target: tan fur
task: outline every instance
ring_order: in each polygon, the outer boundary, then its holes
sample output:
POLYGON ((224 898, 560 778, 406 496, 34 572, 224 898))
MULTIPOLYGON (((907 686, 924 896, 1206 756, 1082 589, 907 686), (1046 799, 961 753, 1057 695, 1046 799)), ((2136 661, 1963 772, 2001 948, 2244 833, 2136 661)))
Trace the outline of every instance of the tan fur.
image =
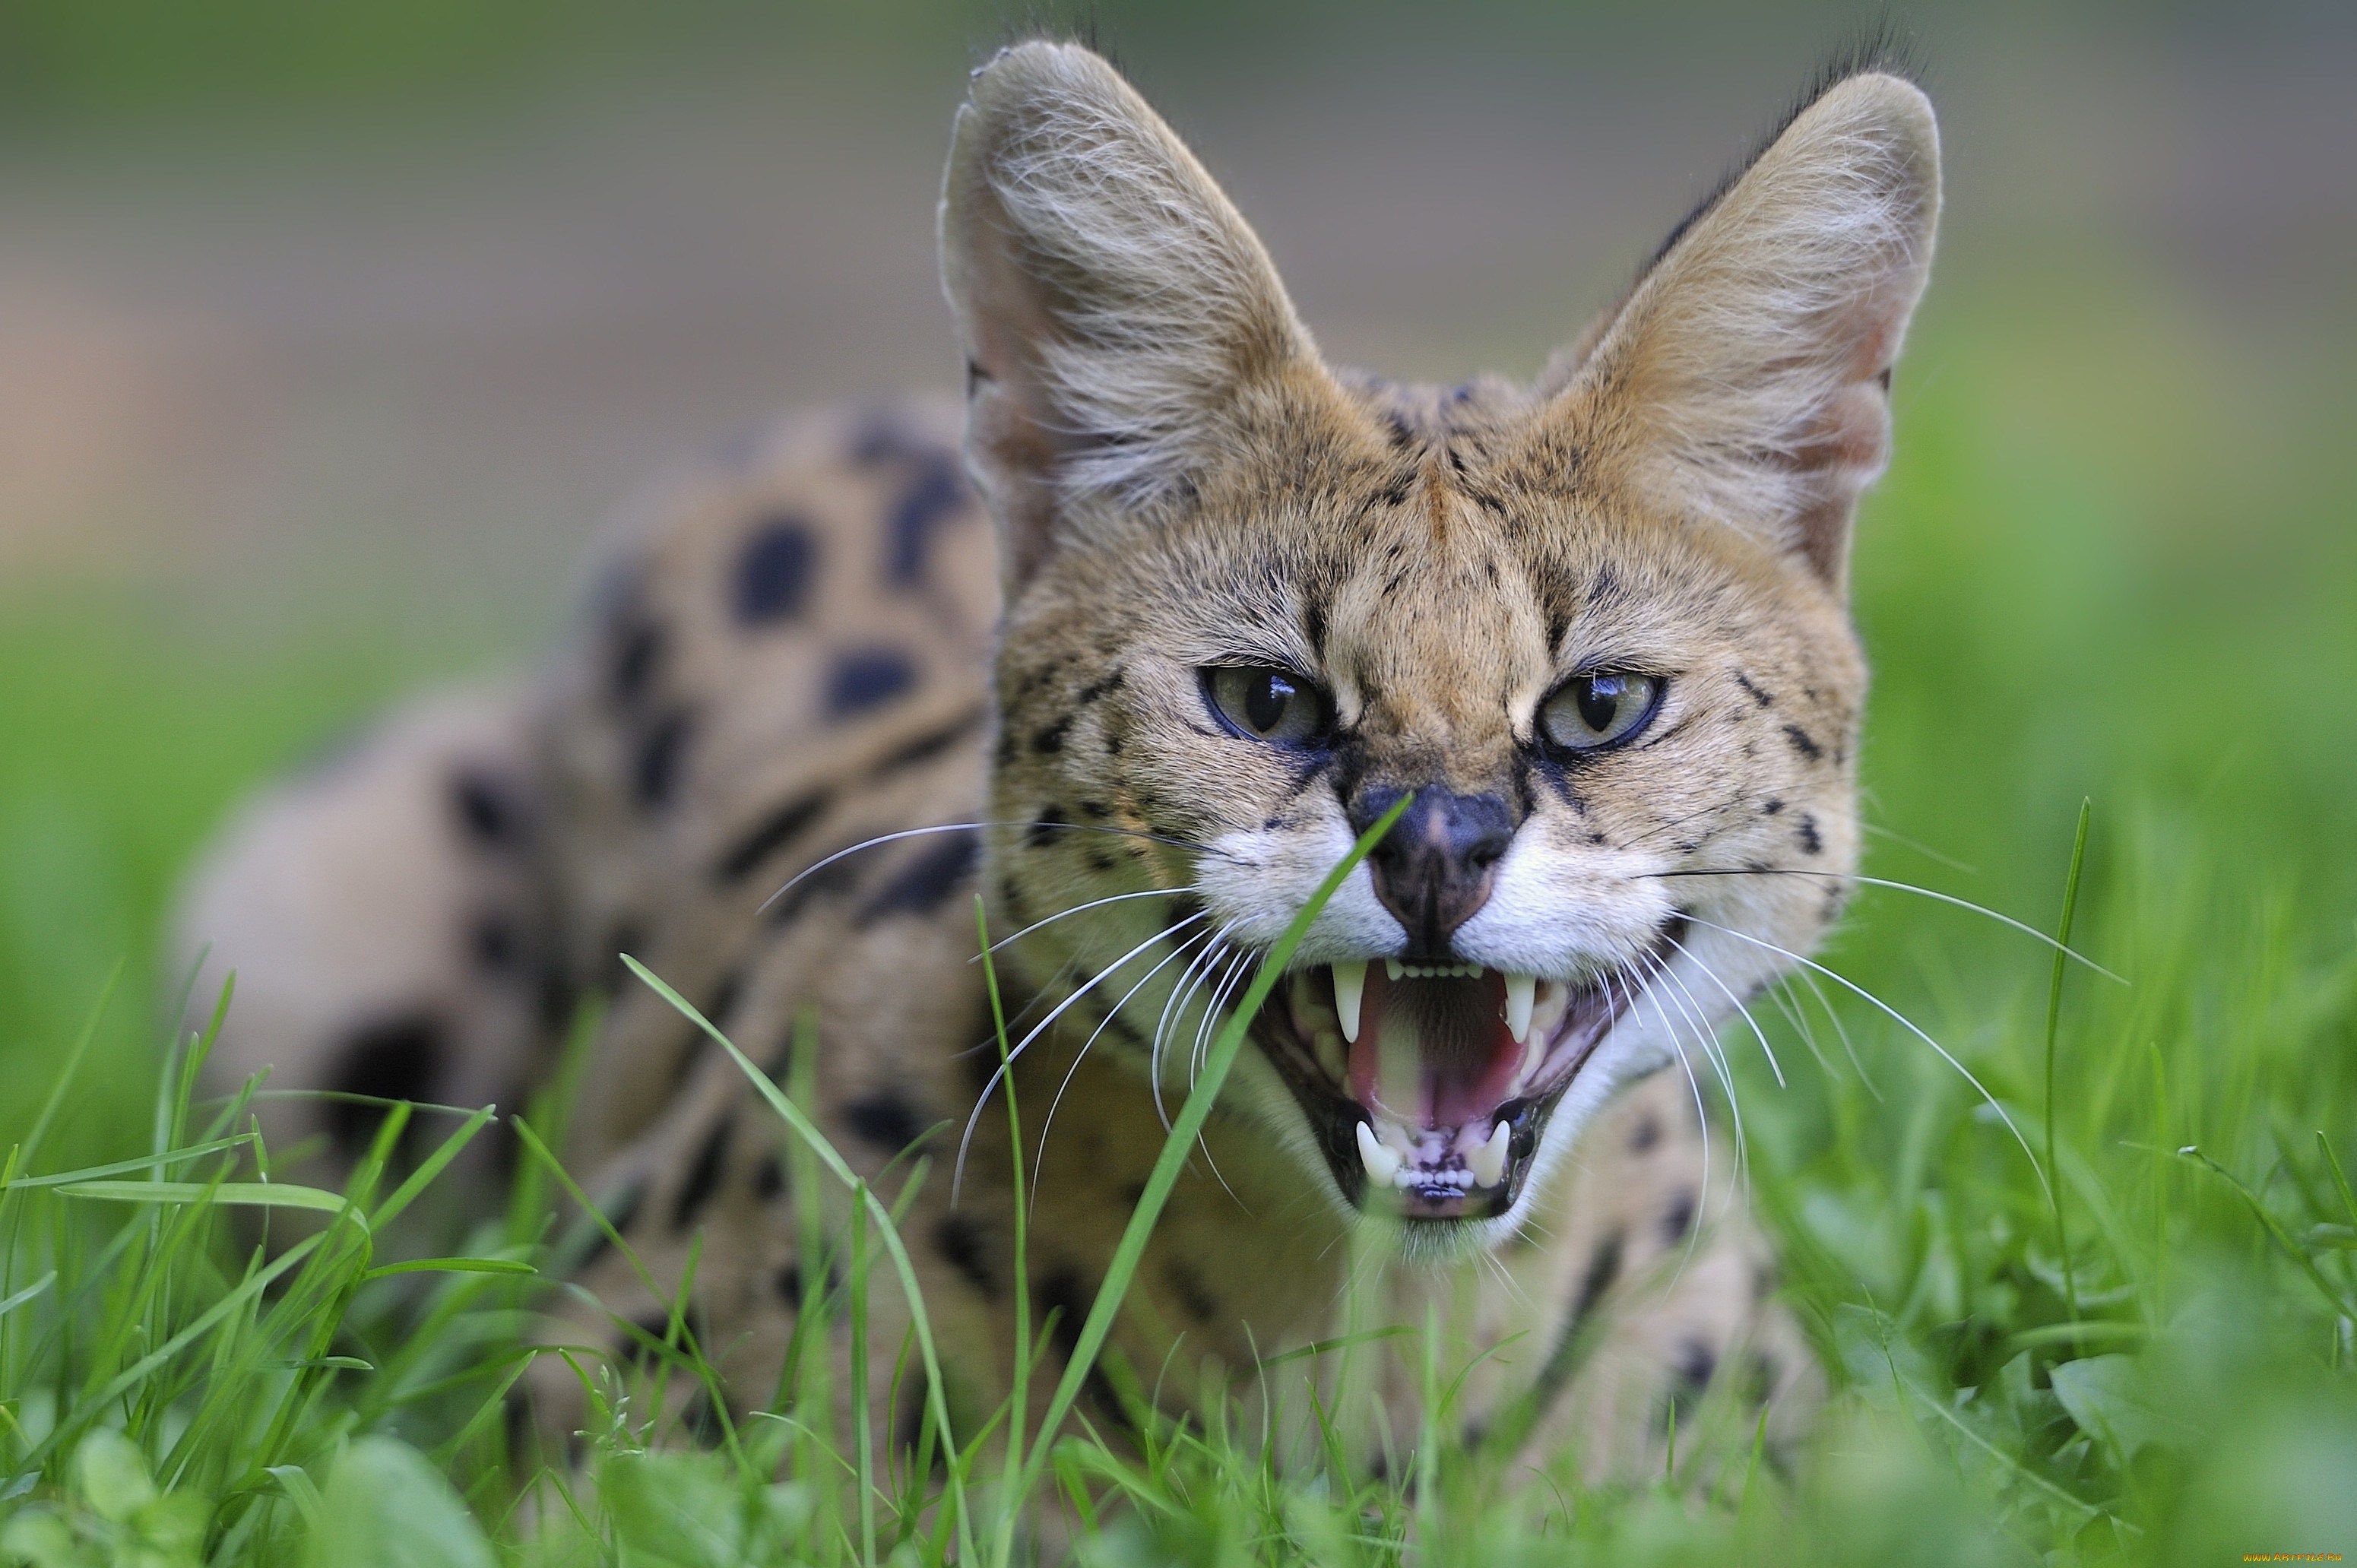
MULTIPOLYGON (((1013 1344, 1010 1155, 999 1101, 985 1103, 952 1197, 960 1136, 995 1064, 973 925, 982 894, 1022 1055, 1013 1074, 1039 1180, 1029 1265, 1037 1309, 1085 1313, 1206 1030, 1203 1009, 1291 920, 1386 789, 1505 801, 1513 836, 1453 950, 1495 971, 1643 977, 1519 1161, 1503 1210, 1443 1224, 1364 1208, 1264 1049, 1249 1045, 1160 1225, 1112 1345, 1173 1403, 1258 1391, 1254 1359, 1369 1323, 1435 1323, 1476 1372, 1464 1414, 1481 1428, 1536 1385, 1550 1391, 1534 1443, 1577 1444, 1594 1475, 1648 1461, 1668 1399, 1770 1400, 1776 1434, 1795 1431, 1820 1380, 1770 1288, 1771 1263, 1698 1112, 1715 1028, 1823 935, 1857 857, 1854 762, 1867 674, 1842 596, 1850 512, 1888 449, 1887 374, 1925 276, 1938 201, 1936 134, 1920 91, 1882 74, 1835 82, 1679 237, 1614 312, 1534 387, 1402 388, 1325 367, 1252 232, 1176 137, 1101 59, 1071 45, 1028 44, 983 68, 958 122, 942 207, 943 274, 970 369, 965 457, 982 504, 958 482, 951 413, 919 407, 792 424, 695 470, 625 533, 595 611, 502 732, 530 782, 530 873, 498 896, 528 911, 547 994, 608 993, 574 1154, 666 1294, 696 1258, 692 1327, 742 1410, 769 1399, 804 1287, 780 1133, 735 1068, 614 962, 626 949, 668 979, 774 1073, 808 1021, 822 1124, 859 1170, 897 1190, 914 1134, 931 1165, 905 1219, 963 1421, 1002 1397, 1013 1344), (1295 670, 1331 692, 1335 739, 1314 764, 1223 729, 1201 694, 1202 669, 1238 661, 1295 670), (1566 761, 1539 744, 1539 707, 1569 675, 1633 667, 1666 679, 1661 711, 1624 748, 1566 761)), ((404 876, 442 877, 442 916, 483 894, 414 801, 444 752, 419 741, 358 786, 266 811, 202 880, 181 929, 236 962, 317 968, 329 1003, 240 1011, 231 1059, 332 1087, 362 997, 428 982, 414 956, 447 930, 372 895, 404 876), (280 910, 302 907, 313 930, 277 950, 280 910), (382 955, 367 975, 312 956, 346 950, 382 955), (413 846, 379 873, 361 844, 413 846)), ((1311 928, 1300 967, 1397 952, 1404 936, 1361 866, 1311 928)), ((608 1314, 659 1325, 665 1305, 609 1250, 579 1275, 608 1314)), ((547 1023, 465 1036, 468 1089, 543 1051, 547 1023)), ((1394 1362, 1360 1428, 1370 1447, 1418 1430, 1413 1380, 1394 1362)), ((556 1337, 629 1349, 609 1319, 576 1305, 556 1337)), ((581 1409, 563 1370, 540 1381, 542 1419, 564 1431, 581 1409)), ((872 1344, 896 1357, 903 1307, 879 1287, 872 1344)))

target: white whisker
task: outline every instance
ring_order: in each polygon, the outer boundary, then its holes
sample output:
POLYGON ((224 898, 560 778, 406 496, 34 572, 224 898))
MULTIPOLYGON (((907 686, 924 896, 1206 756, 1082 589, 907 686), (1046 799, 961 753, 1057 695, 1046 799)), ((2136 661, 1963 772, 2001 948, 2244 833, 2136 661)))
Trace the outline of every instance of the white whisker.
POLYGON ((1950 1052, 1909 1018, 1874 994, 1834 971, 1780 946, 1688 914, 1686 918, 1781 955, 1821 974, 1862 998, 1919 1037, 1971 1084, 2008 1129, 2029 1161, 2050 1201, 2053 1193, 2048 1176, 2017 1123, 1985 1085, 1950 1052))
MULTIPOLYGON (((994 953, 1005 947, 1057 921, 1116 903, 1146 898, 1166 898, 1175 896, 1177 889, 1153 888, 1147 890, 1115 894, 1094 899, 1058 911, 991 943, 988 950, 994 953)), ((973 964, 982 961, 980 953, 966 961, 973 964)))
POLYGON ((1047 1142, 1058 1108, 1075 1074, 1097 1040, 1133 997, 1191 946, 1213 935, 1208 932, 1199 932, 1174 945, 1172 952, 1159 961, 1119 999, 1077 1053, 1063 1078, 1041 1127, 1031 1175, 1031 1201, 1034 1206, 1047 1142))
POLYGON ((1731 1066, 1708 1022, 1707 1012, 1665 961, 1655 959, 1659 978, 1676 989, 1670 1001, 1695 1029, 1696 1039, 1727 1097, 1736 1144, 1736 1165, 1738 1181, 1748 1161, 1748 1139, 1731 1066))
POLYGON ((1813 974, 1801 970, 1796 974, 1807 986, 1834 1027, 1854 1069, 1878 1103, 1884 1102, 1884 1096, 1867 1071, 1841 1017, 1813 974))
POLYGON ((1149 1077, 1158 1119, 1167 1133, 1172 1126, 1163 1100, 1161 1060, 1175 1006, 1181 1028, 1186 1007, 1216 964, 1224 961, 1226 937, 1232 927, 1232 921, 1217 929, 1211 941, 1187 965, 1158 1018, 1149 1054, 1149 1077))
POLYGON ((1211 844, 1140 831, 1104 825, 1012 820, 946 823, 882 833, 830 854, 800 871, 761 902, 754 913, 760 914, 795 886, 816 873, 853 854, 903 840, 942 833, 1015 828, 1103 833, 1159 843, 1231 860, 1235 857, 1211 844))
POLYGON ((2101 975, 2123 985, 2131 983, 2122 976, 2031 925, 1957 896, 1900 881, 1867 875, 1784 867, 1749 867, 1738 869, 1694 870, 1682 869, 1643 874, 1652 877, 1724 877, 1759 875, 1783 875, 1841 881, 1910 893, 1977 914, 2026 935, 2101 975))
MULTIPOLYGON (((1704 1197, 1707 1196, 1711 1164, 1711 1134, 1702 1090, 1685 1049, 1659 999, 1652 994, 1652 988, 1649 985, 1635 991, 1634 994, 1652 1001, 1674 1051, 1688 1081, 1695 1106, 1702 1148, 1701 1192, 1704 1197)), ((1686 1256, 1682 1258, 1678 1273, 1682 1273, 1694 1250, 1694 1237, 1690 1232, 1686 1256)), ((1624 993, 1630 989, 1624 981, 1624 993)))
POLYGON ((1775 1053, 1757 1022, 1744 1004, 1702 959, 1673 935, 1665 935, 1670 944, 1694 962, 1696 968, 1718 988, 1747 1023, 1762 1048, 1780 1088, 1788 1087, 1775 1053))
POLYGON ((1199 910, 1153 935, 1103 969, 1056 1006, 1017 1043, 1009 1051, 986 1081, 962 1134, 952 1181, 952 1202, 953 1206, 962 1187, 963 1169, 973 1135, 987 1101, 1024 1050, 1060 1016, 1092 989, 1139 954, 1190 923, 1209 917, 1199 910))

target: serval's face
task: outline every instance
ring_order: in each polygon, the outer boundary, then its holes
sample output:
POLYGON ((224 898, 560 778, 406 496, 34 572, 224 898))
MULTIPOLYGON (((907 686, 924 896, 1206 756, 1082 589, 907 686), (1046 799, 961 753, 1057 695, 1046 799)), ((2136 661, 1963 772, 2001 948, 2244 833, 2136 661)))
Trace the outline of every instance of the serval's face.
POLYGON ((1445 393, 1338 377, 1318 360, 1251 234, 1168 130, 1092 56, 1045 46, 1001 58, 963 116, 944 206, 944 252, 971 358, 971 463, 1000 523, 1009 606, 998 665, 997 822, 991 885, 1001 919, 1023 926, 1108 897, 1023 946, 1030 972, 1167 1088, 1183 1091, 1215 1021, 1358 835, 1405 794, 1407 812, 1323 909, 1256 1024, 1228 1094, 1270 1125, 1328 1197, 1426 1251, 1500 1238, 1515 1225, 1584 1121, 1619 1083, 1682 1058, 1700 1067, 1717 1025, 1822 935, 1856 860, 1855 744, 1866 672, 1842 603, 1848 518, 1887 449, 1889 371, 1926 266, 1937 191, 1932 132, 1920 93, 1891 77, 1855 77, 1825 92, 1682 233, 1583 347, 1527 390, 1483 380, 1445 393))

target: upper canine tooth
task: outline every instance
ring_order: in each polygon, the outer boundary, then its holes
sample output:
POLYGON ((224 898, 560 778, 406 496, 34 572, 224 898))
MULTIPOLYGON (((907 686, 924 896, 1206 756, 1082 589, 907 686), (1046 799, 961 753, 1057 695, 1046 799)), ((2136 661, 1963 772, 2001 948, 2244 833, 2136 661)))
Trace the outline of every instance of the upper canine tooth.
POLYGON ((1477 1185, 1487 1187, 1499 1186, 1504 1174, 1511 1140, 1510 1128, 1504 1121, 1496 1123, 1489 1141, 1464 1155, 1466 1164, 1477 1185))
POLYGON ((1400 1155, 1378 1141, 1368 1122, 1361 1121, 1357 1123, 1357 1144, 1368 1176, 1374 1187, 1389 1186, 1401 1167, 1402 1160, 1400 1155))
POLYGON ((1330 965, 1336 1010, 1344 1039, 1354 1044, 1360 1033, 1361 1006, 1367 963, 1361 961, 1336 962, 1330 965))
POLYGON ((1386 958, 1384 961, 1388 979, 1394 982, 1399 981, 1405 972, 1405 966, 1397 958, 1386 958))
POLYGON ((1535 976, 1529 973, 1508 972, 1505 976, 1506 1020, 1511 1035, 1517 1044, 1527 1043, 1533 1014, 1536 983, 1535 976))

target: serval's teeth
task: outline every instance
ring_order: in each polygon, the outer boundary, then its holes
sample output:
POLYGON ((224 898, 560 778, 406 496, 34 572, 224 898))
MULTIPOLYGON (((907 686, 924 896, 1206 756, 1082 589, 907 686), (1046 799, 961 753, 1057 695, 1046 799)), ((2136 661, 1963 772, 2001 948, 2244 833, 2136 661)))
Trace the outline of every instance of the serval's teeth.
POLYGON ((1360 1033, 1361 1006, 1367 965, 1363 961, 1330 964, 1335 1007, 1343 1037, 1348 1042, 1355 1043, 1360 1033))
POLYGON ((1476 1185, 1485 1187, 1495 1187, 1503 1179, 1512 1133, 1506 1122, 1501 1120, 1495 1125, 1489 1140, 1479 1147, 1467 1153, 1464 1159, 1476 1185))
POLYGON ((1405 972, 1405 966, 1397 958, 1386 958, 1384 961, 1387 978, 1394 983, 1400 980, 1405 972))
POLYGON ((1510 1033, 1517 1044, 1527 1044, 1533 1014, 1536 984, 1535 976, 1528 973, 1508 972, 1505 976, 1506 1020, 1510 1033))
POLYGON ((1403 1163, 1400 1155, 1379 1141, 1368 1122, 1362 1121, 1357 1123, 1357 1144, 1369 1179, 1377 1187, 1391 1186, 1403 1163))

